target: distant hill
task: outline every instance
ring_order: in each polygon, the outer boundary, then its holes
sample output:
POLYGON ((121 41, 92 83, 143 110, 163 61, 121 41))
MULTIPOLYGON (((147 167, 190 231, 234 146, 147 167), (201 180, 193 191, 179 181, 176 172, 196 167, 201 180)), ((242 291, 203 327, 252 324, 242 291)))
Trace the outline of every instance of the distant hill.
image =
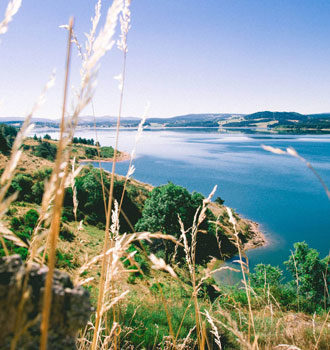
MULTIPOLYGON (((317 131, 330 129, 330 113, 314 114, 305 115, 295 112, 282 112, 263 111, 250 114, 237 114, 223 113, 191 114, 169 117, 171 118, 147 118, 145 125, 151 127, 211 127, 234 128, 253 128, 288 131, 296 132, 312 130, 317 131)), ((93 116, 84 116, 79 118, 79 125, 89 127, 114 127, 117 123, 117 117, 113 116, 103 116, 94 118, 93 116)), ((39 127, 58 127, 60 120, 55 120, 43 118, 34 118, 32 121, 39 127)), ((123 117, 120 123, 122 127, 137 127, 141 119, 134 117, 123 117)), ((0 122, 20 126, 24 119, 20 117, 11 117, 9 118, 0 118, 0 122)))
MULTIPOLYGON (((79 116, 78 125, 88 126, 92 127, 96 124, 97 127, 108 127, 115 126, 117 122, 117 117, 111 116, 104 116, 96 117, 94 121, 94 116, 84 116, 80 117, 79 116)), ((60 123, 60 119, 38 118, 32 118, 32 123, 36 124, 36 126, 45 127, 58 127, 60 123)), ((0 119, 0 123, 4 123, 9 124, 20 126, 24 121, 24 117, 5 117, 0 119)), ((141 119, 134 117, 122 117, 121 120, 121 126, 137 126, 141 119)))
POLYGON ((234 116, 239 117, 244 115, 238 114, 227 114, 222 113, 220 114, 190 114, 178 116, 167 118, 148 118, 146 121, 147 125, 151 125, 153 124, 160 125, 168 127, 219 127, 219 121, 225 120, 234 116))
POLYGON ((290 130, 297 131, 295 130, 314 129, 318 130, 325 129, 330 129, 330 113, 316 114, 304 115, 299 113, 293 112, 279 112, 263 111, 243 116, 242 120, 227 120, 222 126, 229 127, 255 127, 279 130, 281 129, 286 130, 290 130))

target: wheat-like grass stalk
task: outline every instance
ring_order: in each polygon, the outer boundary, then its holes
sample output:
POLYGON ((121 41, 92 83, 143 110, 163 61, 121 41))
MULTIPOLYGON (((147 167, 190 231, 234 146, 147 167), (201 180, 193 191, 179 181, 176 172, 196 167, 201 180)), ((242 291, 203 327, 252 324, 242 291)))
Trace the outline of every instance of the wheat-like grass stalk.
POLYGON ((58 145, 57 154, 53 174, 56 179, 55 187, 57 190, 55 195, 52 219, 49 236, 49 257, 48 268, 49 268, 46 279, 43 299, 42 318, 40 329, 41 329, 40 350, 47 350, 48 329, 52 297, 52 286, 56 255, 56 249, 61 219, 61 212, 64 195, 64 186, 66 178, 66 166, 65 161, 63 164, 63 154, 65 150, 64 138, 65 126, 66 105, 69 81, 69 74, 71 54, 71 43, 73 23, 73 18, 71 18, 69 24, 69 31, 66 58, 66 68, 65 75, 64 90, 60 131, 60 137, 58 145))
POLYGON ((8 255, 8 251, 5 242, 3 238, 9 239, 17 245, 27 247, 26 243, 24 242, 11 231, 5 228, 5 227, 1 221, 2 216, 6 213, 10 205, 17 197, 17 193, 12 194, 6 198, 5 197, 14 177, 17 165, 22 155, 21 147, 25 139, 34 127, 30 123, 32 117, 37 110, 43 105, 47 91, 55 84, 55 73, 53 73, 33 106, 31 112, 27 116, 22 126, 15 139, 12 149, 10 158, 1 176, 0 181, 1 188, 0 191, 0 240, 6 255, 8 255))
POLYGON ((127 173, 125 177, 125 180, 121 197, 119 207, 119 212, 120 214, 121 210, 128 180, 129 180, 134 173, 135 169, 133 162, 135 158, 137 145, 141 137, 143 130, 144 125, 150 106, 149 102, 145 109, 145 111, 140 123, 139 124, 135 139, 134 145, 130 155, 130 160, 127 173))
POLYGON ((194 303, 195 315, 196 328, 197 338, 197 342, 200 349, 204 349, 205 345, 204 343, 205 339, 203 336, 203 326, 201 322, 201 316, 199 306, 198 297, 198 293, 203 282, 197 280, 196 269, 196 257, 197 235, 199 231, 199 227, 201 223, 205 220, 207 207, 211 200, 218 186, 215 186, 208 197, 204 199, 201 207, 197 209, 196 213, 195 213, 192 227, 187 230, 185 230, 183 223, 179 215, 178 218, 180 226, 181 233, 181 237, 183 241, 185 255, 188 268, 192 284, 193 293, 192 298, 194 303), (190 230, 191 242, 189 246, 187 235, 190 230))
MULTIPOLYGON (((121 80, 119 84, 120 92, 120 98, 119 107, 116 130, 116 137, 112 167, 109 195, 109 199, 107 207, 106 218, 105 238, 103 251, 105 252, 108 248, 109 244, 112 244, 109 234, 110 219, 110 215, 112 207, 115 171, 117 156, 120 122, 123 104, 124 88, 126 69, 127 47, 127 32, 129 28, 130 15, 128 6, 130 2, 126 0, 125 2, 121 1, 115 1, 113 5, 115 4, 117 9, 116 16, 116 21, 120 12, 123 12, 121 19, 120 17, 122 31, 121 36, 121 42, 125 45, 121 47, 123 52, 123 64, 121 76, 121 80), (123 22, 127 21, 127 31, 123 32, 123 22)), ((93 334, 92 350, 95 350, 97 345, 99 334, 99 330, 102 316, 101 311, 105 288, 106 278, 108 272, 107 268, 111 262, 111 255, 109 258, 103 257, 102 266, 99 287, 99 291, 96 314, 94 336, 93 334)), ((93 57, 97 51, 100 36, 102 37, 103 33, 102 30, 99 36, 95 41, 96 50, 94 52, 93 57)), ((113 21, 109 22, 107 20, 105 27, 109 26, 114 29, 115 27, 113 21)), ((114 318, 113 322, 115 322, 114 318)))
POLYGON ((314 350, 317 350, 318 348, 319 343, 321 339, 322 335, 326 325, 327 325, 327 323, 330 313, 330 309, 327 313, 326 317, 323 323, 322 322, 322 326, 318 337, 314 346, 314 350))
POLYGON ((66 112, 66 105, 71 51, 73 20, 71 20, 69 26, 69 35, 67 52, 66 71, 60 135, 54 169, 50 183, 55 195, 51 226, 48 240, 49 256, 49 270, 46 281, 44 297, 44 304, 42 312, 42 318, 41 329, 42 333, 41 340, 41 349, 45 349, 47 342, 47 336, 51 299, 52 276, 54 269, 55 263, 56 245, 59 231, 61 212, 64 194, 64 190, 67 178, 67 167, 70 155, 70 149, 66 149, 73 136, 75 128, 77 124, 79 115, 82 110, 90 101, 92 97, 95 84, 95 80, 98 70, 98 62, 103 55, 113 46, 111 39, 114 33, 118 16, 121 9, 121 2, 115 0, 109 9, 107 19, 104 27, 95 40, 93 48, 93 54, 84 61, 82 65, 81 84, 77 102, 72 115, 67 122, 65 118, 66 112))
POLYGON ((210 323, 212 329, 211 333, 213 334, 215 338, 215 342, 219 349, 220 350, 222 350, 222 347, 219 332, 218 334, 218 330, 211 316, 207 310, 205 310, 205 314, 209 323, 210 323))
POLYGON ((228 207, 226 207, 227 212, 229 217, 229 221, 232 225, 234 230, 234 236, 236 241, 236 245, 238 250, 239 255, 239 259, 238 261, 240 264, 243 278, 243 282, 245 289, 246 294, 247 296, 249 312, 249 328, 248 337, 250 340, 250 322, 251 322, 254 335, 256 349, 259 349, 258 344, 256 341, 257 337, 255 327, 254 320, 254 316, 252 311, 251 300, 250 289, 248 285, 245 272, 247 267, 249 265, 243 262, 241 246, 236 226, 237 224, 232 212, 232 210, 228 207))
POLYGON ((6 9, 4 18, 0 23, 0 34, 4 34, 8 31, 8 27, 9 23, 13 20, 14 15, 18 12, 21 6, 22 2, 22 0, 11 0, 8 4, 6 9))
POLYGON ((272 153, 280 155, 289 155, 298 159, 304 163, 313 173, 319 181, 324 189, 325 193, 330 201, 330 191, 322 178, 311 164, 309 161, 308 161, 297 152, 294 148, 290 147, 285 150, 284 150, 270 146, 262 145, 261 147, 265 150, 272 153))

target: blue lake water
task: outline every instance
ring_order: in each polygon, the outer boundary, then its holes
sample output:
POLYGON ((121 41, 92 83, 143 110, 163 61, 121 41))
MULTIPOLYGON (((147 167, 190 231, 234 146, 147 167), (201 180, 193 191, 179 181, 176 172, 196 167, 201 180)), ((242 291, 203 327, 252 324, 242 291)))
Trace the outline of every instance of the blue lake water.
MULTIPOLYGON (((136 169, 134 177, 139 180, 157 186, 169 181, 187 188, 191 191, 197 191, 207 196, 214 186, 219 185, 215 195, 224 199, 226 205, 231 207, 244 216, 258 222, 270 243, 268 246, 249 251, 248 255, 252 266, 260 262, 281 265, 288 257, 295 241, 306 241, 310 246, 320 250, 322 257, 329 253, 330 215, 330 203, 321 185, 309 169, 300 161, 289 156, 282 156, 269 153, 260 148, 262 144, 283 148, 292 146, 305 158, 310 161, 326 183, 330 186, 330 135, 282 135, 231 133, 220 133, 215 129, 164 129, 160 130, 145 130, 142 138, 137 146, 137 157, 134 162, 136 169)), ((123 130, 120 135, 119 149, 130 152, 133 146, 136 130, 123 130)), ((97 135, 101 145, 114 145, 114 130, 100 130, 97 135)), ((95 138, 95 130, 86 130, 75 133, 77 137, 95 138)), ((127 171, 128 162, 117 163, 117 172, 124 175, 127 171)), ((103 162, 104 169, 111 170, 112 164, 103 162)), ((57 133, 47 132, 56 137, 57 133)))

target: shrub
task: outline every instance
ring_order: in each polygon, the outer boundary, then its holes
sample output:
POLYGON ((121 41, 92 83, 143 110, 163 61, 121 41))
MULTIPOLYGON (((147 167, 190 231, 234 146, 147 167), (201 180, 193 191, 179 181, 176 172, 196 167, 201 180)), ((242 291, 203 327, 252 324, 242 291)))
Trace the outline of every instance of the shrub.
POLYGON ((250 274, 250 279, 252 287, 259 288, 267 287, 267 285, 272 286, 279 286, 282 275, 282 271, 277 267, 272 266, 272 265, 259 264, 254 267, 254 272, 250 274))
POLYGON ((75 236, 68 226, 62 224, 61 227, 60 232, 59 234, 61 239, 66 241, 71 242, 74 240, 75 236))
POLYGON ((33 197, 31 196, 33 183, 33 180, 30 174, 17 174, 14 178, 12 182, 11 187, 9 192, 11 193, 18 192, 18 198, 16 198, 20 201, 31 201, 33 197))
POLYGON ((45 169, 38 170, 34 172, 33 177, 35 179, 39 181, 42 181, 46 179, 49 179, 52 173, 52 168, 43 168, 45 169))
POLYGON ((34 153, 36 156, 44 158, 52 161, 55 160, 57 149, 56 145, 52 144, 48 142, 42 142, 37 146, 36 147, 34 153))
POLYGON ((215 203, 222 205, 223 205, 225 201, 220 197, 218 197, 215 199, 215 203))
POLYGON ((320 259, 318 251, 312 248, 310 248, 306 242, 298 242, 294 244, 295 250, 285 264, 295 280, 298 275, 299 291, 297 293, 304 297, 307 303, 303 306, 309 307, 308 304, 315 309, 315 304, 321 306, 329 305, 329 297, 325 298, 326 292, 330 286, 330 282, 329 273, 327 273, 330 258, 328 255, 325 259, 320 259))
MULTIPOLYGON (((179 238, 181 234, 178 216, 180 217, 186 230, 192 226, 194 217, 197 209, 201 206, 204 198, 201 194, 197 193, 190 194, 185 188, 175 185, 172 182, 167 184, 153 189, 149 197, 146 201, 142 213, 142 217, 135 226, 137 231, 148 231, 155 232, 160 231, 165 234, 173 235, 174 237, 179 238)), ((208 224, 208 220, 204 220, 204 222, 200 225, 200 229, 208 232, 206 233, 198 233, 197 237, 196 256, 196 263, 202 263, 208 261, 210 255, 215 256, 219 256, 218 246, 213 228, 208 224)), ((151 246, 151 250, 155 252, 163 251, 165 255, 165 259, 168 263, 170 258, 174 253, 175 246, 173 242, 162 240, 154 240, 151 246)), ((183 249, 179 248, 177 255, 179 259, 184 257, 183 249)), ((206 212, 207 219, 214 218, 213 214, 209 211, 206 212)), ((191 241, 188 233, 187 241, 191 241)))
POLYGON ((36 226, 39 216, 38 212, 36 210, 32 209, 25 214, 23 218, 24 220, 24 224, 28 227, 32 229, 36 226))
POLYGON ((39 204, 41 203, 44 191, 44 181, 38 181, 33 185, 31 189, 33 195, 32 199, 33 197, 34 202, 39 204))
POLYGON ((114 151, 113 147, 109 146, 110 147, 106 146, 105 146, 100 148, 100 154, 101 158, 112 158, 114 155, 114 151))
POLYGON ((97 149, 89 147, 84 147, 85 151, 85 155, 89 158, 93 158, 97 156, 98 155, 97 150, 97 149))
POLYGON ((56 252, 56 267, 61 268, 74 268, 74 265, 72 261, 73 259, 73 255, 68 253, 64 253, 62 252, 58 249, 56 252))
POLYGON ((13 217, 10 222, 10 225, 11 229, 16 230, 18 230, 21 224, 22 224, 21 220, 17 217, 13 217))

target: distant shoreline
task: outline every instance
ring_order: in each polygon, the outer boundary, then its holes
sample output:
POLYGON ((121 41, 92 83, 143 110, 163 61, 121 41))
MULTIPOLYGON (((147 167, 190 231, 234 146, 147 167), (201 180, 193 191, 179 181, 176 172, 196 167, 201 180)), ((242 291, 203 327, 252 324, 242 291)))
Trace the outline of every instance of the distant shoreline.
MULTIPOLYGON (((83 162, 90 163, 98 162, 107 163, 113 163, 113 158, 99 158, 97 159, 81 159, 80 158, 79 163, 85 163, 83 162)), ((125 152, 121 152, 119 153, 121 154, 117 155, 116 162, 121 162, 126 161, 130 159, 130 154, 129 154, 125 152)))

